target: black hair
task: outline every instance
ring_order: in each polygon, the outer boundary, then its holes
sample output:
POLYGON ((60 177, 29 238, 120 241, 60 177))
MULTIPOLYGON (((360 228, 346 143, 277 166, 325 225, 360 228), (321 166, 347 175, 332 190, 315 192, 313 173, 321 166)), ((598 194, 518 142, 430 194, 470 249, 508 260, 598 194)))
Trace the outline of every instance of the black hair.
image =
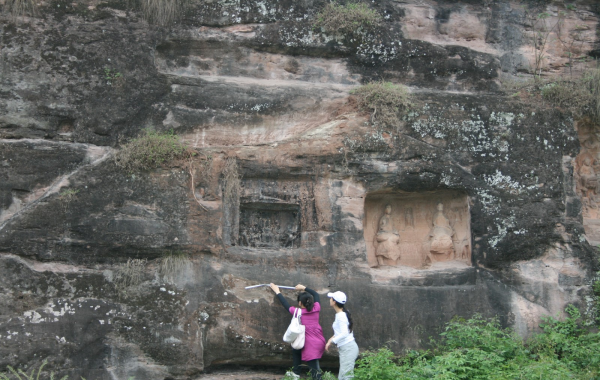
POLYGON ((348 320, 348 327, 350 332, 352 332, 353 328, 353 321, 351 317, 351 313, 345 308, 345 304, 342 304, 334 300, 335 303, 338 308, 342 309, 343 312, 345 312, 348 320))
POLYGON ((297 300, 305 307, 307 311, 311 312, 314 306, 314 300, 313 296, 309 293, 307 292, 303 292, 298 295, 297 300))

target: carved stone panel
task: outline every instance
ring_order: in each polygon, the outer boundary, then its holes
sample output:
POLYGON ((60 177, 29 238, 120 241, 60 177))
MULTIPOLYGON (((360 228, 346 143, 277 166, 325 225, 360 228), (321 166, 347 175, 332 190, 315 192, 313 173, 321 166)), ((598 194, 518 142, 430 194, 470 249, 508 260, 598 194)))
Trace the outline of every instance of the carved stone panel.
POLYGON ((371 267, 402 266, 424 269, 441 262, 460 262, 471 266, 471 248, 470 215, 467 197, 464 193, 450 191, 419 194, 414 193, 382 192, 372 193, 367 196, 365 203, 365 213, 364 234, 367 247, 368 262, 371 267))
POLYGON ((240 204, 239 238, 238 241, 240 246, 263 248, 295 248, 299 247, 301 238, 300 229, 299 206, 294 204, 251 203, 240 204))

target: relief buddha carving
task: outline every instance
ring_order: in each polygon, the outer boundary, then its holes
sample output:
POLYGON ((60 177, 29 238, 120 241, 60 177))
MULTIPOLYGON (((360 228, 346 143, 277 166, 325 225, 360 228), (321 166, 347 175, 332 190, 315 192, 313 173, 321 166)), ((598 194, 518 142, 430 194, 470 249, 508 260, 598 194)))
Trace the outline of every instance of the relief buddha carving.
POLYGON ((392 205, 386 205, 384 215, 380 218, 378 231, 375 237, 376 254, 379 265, 385 265, 385 259, 397 262, 400 257, 400 249, 399 245, 400 241, 400 237, 398 231, 394 229, 393 222, 391 217, 392 205))
POLYGON ((456 262, 462 265, 471 265, 471 257, 470 214, 466 194, 449 191, 426 194, 400 193, 381 193, 369 194, 365 202, 365 227, 364 231, 367 248, 367 258, 370 266, 381 268, 397 266, 403 266, 421 269, 425 269, 443 262, 456 262))
POLYGON ((430 248, 428 257, 432 262, 449 260, 454 259, 454 254, 455 252, 453 238, 454 232, 447 217, 444 214, 442 203, 438 203, 436 212, 433 218, 433 227, 430 236, 431 241, 430 244, 430 248))

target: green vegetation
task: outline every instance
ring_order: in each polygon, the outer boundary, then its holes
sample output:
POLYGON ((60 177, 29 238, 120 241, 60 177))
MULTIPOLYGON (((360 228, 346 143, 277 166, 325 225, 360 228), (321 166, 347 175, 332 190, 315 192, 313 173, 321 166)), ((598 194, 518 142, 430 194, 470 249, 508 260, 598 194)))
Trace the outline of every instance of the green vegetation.
POLYGON ((78 189, 65 189, 60 192, 58 196, 61 202, 62 207, 65 213, 66 212, 67 212, 70 206, 71 202, 75 200, 80 190, 78 189))
POLYGON ((540 86, 541 94, 544 100, 555 106, 570 110, 578 118, 588 116, 595 122, 600 122, 600 69, 595 69, 584 73, 580 78, 560 78, 540 86))
POLYGON ((185 267, 189 265, 190 261, 189 255, 182 251, 171 251, 166 253, 160 258, 159 273, 165 281, 169 282, 173 282, 176 275, 182 271, 185 267))
POLYGON ((563 76, 554 78, 547 80, 532 80, 521 82, 503 82, 503 89, 508 96, 515 98, 519 98, 529 103, 535 103, 536 101, 543 105, 561 108, 566 111, 570 111, 576 119, 588 118, 595 123, 600 123, 600 68, 585 71, 580 77, 563 76))
POLYGON ((145 135, 134 139, 122 146, 115 156, 115 161, 117 166, 129 172, 139 171, 152 169, 184 157, 188 149, 179 141, 179 137, 172 132, 165 133, 161 133, 149 130, 145 130, 145 135))
MULTIPOLYGON (((39 380, 43 369, 46 365, 48 361, 44 360, 38 369, 32 368, 30 375, 21 369, 15 370, 12 366, 7 366, 8 370, 10 371, 10 374, 6 374, 0 373, 0 380, 12 380, 9 376, 11 374, 13 375, 15 380, 39 380)), ((54 380, 54 374, 53 371, 50 375, 50 380, 54 380)), ((69 376, 64 376, 59 380, 66 380, 69 376)))
POLYGON ((359 35, 362 33, 371 31, 381 25, 382 21, 382 17, 374 10, 370 9, 368 5, 364 3, 356 3, 352 2, 342 5, 334 2, 328 4, 317 14, 314 28, 321 28, 327 33, 346 36, 359 35))
POLYGON ((18 17, 31 16, 36 16, 38 13, 38 6, 36 0, 6 0, 3 7, 4 12, 10 14, 14 22, 18 17))
MULTIPOLYGON (((322 380, 337 380, 337 377, 332 373, 327 371, 323 371, 322 374, 322 380)), ((296 378, 291 374, 293 373, 291 368, 281 380, 296 380, 296 378)), ((312 378, 308 373, 306 377, 302 377, 302 379, 312 379, 312 378)))
POLYGON ((77 189, 64 189, 66 190, 62 190, 59 194, 60 197, 63 201, 68 202, 74 199, 79 192, 81 190, 77 189))
POLYGON ((123 75, 119 72, 113 69, 106 67, 104 69, 104 79, 106 80, 107 84, 111 86, 118 87, 122 86, 124 79, 123 75))
POLYGON ((593 303, 595 307, 595 316, 594 314, 595 319, 596 320, 591 323, 595 322, 599 327, 600 325, 600 277, 599 279, 600 272, 598 272, 596 278, 593 282, 592 287, 593 299, 593 303))
POLYGON ((357 99, 359 108, 363 111, 367 112, 371 112, 371 121, 382 126, 395 127, 400 123, 400 114, 408 110, 411 106, 410 95, 407 88, 402 85, 394 84, 390 82, 378 81, 364 85, 352 91, 357 99))
POLYGON ((574 306, 567 306, 568 317, 563 321, 547 316, 541 325, 543 332, 534 336, 525 343, 511 330, 502 328, 497 319, 486 319, 477 315, 468 320, 456 318, 447 324, 440 341, 433 343, 433 349, 422 351, 410 351, 402 358, 395 358, 392 352, 387 348, 366 352, 358 362, 355 372, 355 380, 438 379, 503 379, 597 379, 600 374, 600 333, 590 333, 582 327, 581 314, 574 306))

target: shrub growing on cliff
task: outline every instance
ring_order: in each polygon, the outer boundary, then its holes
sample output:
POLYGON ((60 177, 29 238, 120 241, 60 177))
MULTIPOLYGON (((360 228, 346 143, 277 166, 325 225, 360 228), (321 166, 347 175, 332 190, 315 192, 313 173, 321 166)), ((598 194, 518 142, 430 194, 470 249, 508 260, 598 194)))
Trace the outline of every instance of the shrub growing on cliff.
POLYGON ((371 112, 371 120, 385 126, 397 126, 400 122, 400 114, 409 109, 411 105, 409 92, 405 86, 382 81, 378 81, 361 86, 351 92, 357 97, 359 109, 366 112, 371 112))
POLYGON ((575 118, 579 118, 589 117, 594 123, 600 123, 600 69, 594 69, 584 73, 579 77, 570 77, 563 76, 544 81, 531 81, 520 83, 504 83, 503 86, 506 93, 511 95, 511 97, 526 96, 528 101, 534 101, 541 97, 545 104, 571 112, 575 118))
POLYGON ((144 135, 129 142, 121 147, 120 151, 116 154, 115 159, 117 166, 129 172, 152 169, 179 158, 183 157, 186 151, 186 147, 179 141, 179 137, 172 132, 164 133, 160 133, 150 130, 146 130, 144 135))
POLYGON ((382 22, 381 16, 374 10, 370 9, 368 5, 364 3, 356 3, 352 2, 342 5, 335 3, 328 3, 319 13, 316 17, 314 27, 323 29, 326 33, 335 34, 340 34, 346 36, 362 32, 367 32, 372 30, 379 26, 382 22))
POLYGON ((544 100, 555 106, 563 108, 572 112, 577 117, 589 116, 594 122, 600 122, 600 69, 596 69, 585 73, 579 78, 561 78, 546 84, 541 87, 541 94, 544 100))

